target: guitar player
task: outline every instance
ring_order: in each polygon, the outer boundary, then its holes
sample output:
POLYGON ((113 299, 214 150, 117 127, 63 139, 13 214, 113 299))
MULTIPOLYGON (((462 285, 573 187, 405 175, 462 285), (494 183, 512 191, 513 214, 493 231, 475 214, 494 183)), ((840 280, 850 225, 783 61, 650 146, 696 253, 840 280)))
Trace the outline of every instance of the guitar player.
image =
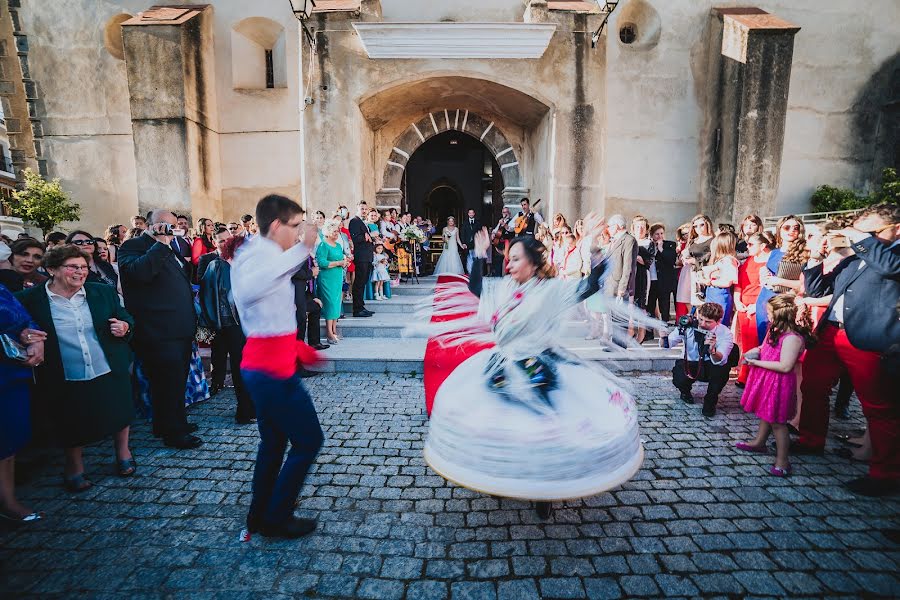
MULTIPOLYGON (((535 229, 538 224, 542 224, 544 221, 540 214, 532 211, 529 198, 523 198, 520 204, 522 209, 513 220, 508 227, 509 231, 513 231, 517 235, 523 235, 534 236, 535 229)), ((539 199, 536 206, 540 201, 539 199)))

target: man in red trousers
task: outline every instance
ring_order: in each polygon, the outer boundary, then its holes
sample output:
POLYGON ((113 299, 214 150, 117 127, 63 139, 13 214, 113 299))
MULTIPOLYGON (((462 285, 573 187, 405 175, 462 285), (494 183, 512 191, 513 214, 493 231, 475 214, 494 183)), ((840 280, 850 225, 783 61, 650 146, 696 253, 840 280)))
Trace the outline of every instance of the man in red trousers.
POLYGON ((897 390, 900 355, 900 320, 897 315, 900 296, 900 205, 882 204, 867 209, 854 221, 853 226, 837 232, 847 238, 855 254, 846 258, 831 273, 823 274, 822 257, 813 256, 804 272, 807 295, 813 297, 831 296, 829 306, 817 329, 818 343, 807 352, 803 365, 801 390, 803 401, 800 424, 800 440, 790 448, 793 454, 821 454, 824 449, 829 417, 828 401, 831 390, 844 370, 849 374, 867 420, 872 449, 868 475, 848 482, 847 487, 853 492, 869 496, 890 495, 900 490, 900 397, 897 390))

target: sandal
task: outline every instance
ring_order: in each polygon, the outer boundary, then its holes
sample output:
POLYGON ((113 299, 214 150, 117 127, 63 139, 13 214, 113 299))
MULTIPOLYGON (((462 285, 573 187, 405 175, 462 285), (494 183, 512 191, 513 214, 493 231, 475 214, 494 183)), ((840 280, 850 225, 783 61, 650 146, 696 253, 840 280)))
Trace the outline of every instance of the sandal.
POLYGON ((739 442, 735 444, 735 448, 740 451, 756 453, 764 454, 768 454, 768 449, 765 445, 761 447, 755 446, 743 442, 739 442))
POLYGON ((789 466, 785 468, 780 468, 773 465, 769 471, 771 475, 778 477, 787 477, 791 475, 792 471, 791 467, 789 466))
POLYGON ((117 463, 118 475, 121 477, 128 477, 133 475, 136 471, 137 465, 133 457, 131 458, 118 460, 117 463))
POLYGON ((64 477, 64 485, 68 492, 79 493, 87 490, 94 486, 92 482, 85 478, 84 473, 80 473, 69 477, 64 477))

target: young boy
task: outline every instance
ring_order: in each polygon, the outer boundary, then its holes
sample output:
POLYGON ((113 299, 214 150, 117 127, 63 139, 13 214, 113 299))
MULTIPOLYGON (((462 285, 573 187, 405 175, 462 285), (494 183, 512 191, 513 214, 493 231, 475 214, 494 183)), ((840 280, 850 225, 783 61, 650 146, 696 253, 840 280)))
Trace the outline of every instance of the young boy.
POLYGON ((730 369, 737 361, 737 356, 731 356, 734 348, 733 337, 729 328, 721 323, 724 312, 722 305, 707 302, 701 305, 696 312, 697 328, 677 329, 668 334, 670 347, 674 347, 679 341, 684 341, 686 350, 685 355, 686 359, 678 359, 673 368, 673 383, 680 391, 680 398, 689 405, 693 403, 691 389, 695 380, 708 382, 702 413, 706 417, 714 416, 719 394, 728 382, 730 369))

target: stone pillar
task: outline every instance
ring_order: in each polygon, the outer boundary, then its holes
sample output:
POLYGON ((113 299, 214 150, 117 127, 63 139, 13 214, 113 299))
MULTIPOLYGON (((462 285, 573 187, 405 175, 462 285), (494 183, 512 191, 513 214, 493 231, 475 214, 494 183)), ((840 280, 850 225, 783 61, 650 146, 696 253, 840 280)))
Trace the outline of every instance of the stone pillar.
POLYGON ((380 211, 395 207, 398 211, 401 209, 402 195, 402 190, 395 188, 382 188, 376 192, 376 206, 380 211))
POLYGON ((137 174, 138 206, 141 213, 154 208, 163 208, 197 217, 221 218, 221 187, 219 175, 218 137, 215 131, 215 97, 212 22, 212 8, 206 4, 187 7, 154 7, 123 23, 122 31, 129 91, 137 174))
MULTIPOLYGON (((521 210, 520 204, 521 200, 528 197, 529 192, 529 188, 515 188, 507 187, 502 190, 502 200, 504 205, 511 208, 515 207, 517 210, 521 210)), ((532 206, 536 199, 531 199, 532 206)))
POLYGON ((707 116, 704 164, 707 173, 699 208, 716 222, 738 222, 745 214, 756 213, 763 216, 776 214, 776 199, 781 165, 794 39, 800 28, 757 8, 713 8, 707 50, 709 77, 707 88, 707 116))

